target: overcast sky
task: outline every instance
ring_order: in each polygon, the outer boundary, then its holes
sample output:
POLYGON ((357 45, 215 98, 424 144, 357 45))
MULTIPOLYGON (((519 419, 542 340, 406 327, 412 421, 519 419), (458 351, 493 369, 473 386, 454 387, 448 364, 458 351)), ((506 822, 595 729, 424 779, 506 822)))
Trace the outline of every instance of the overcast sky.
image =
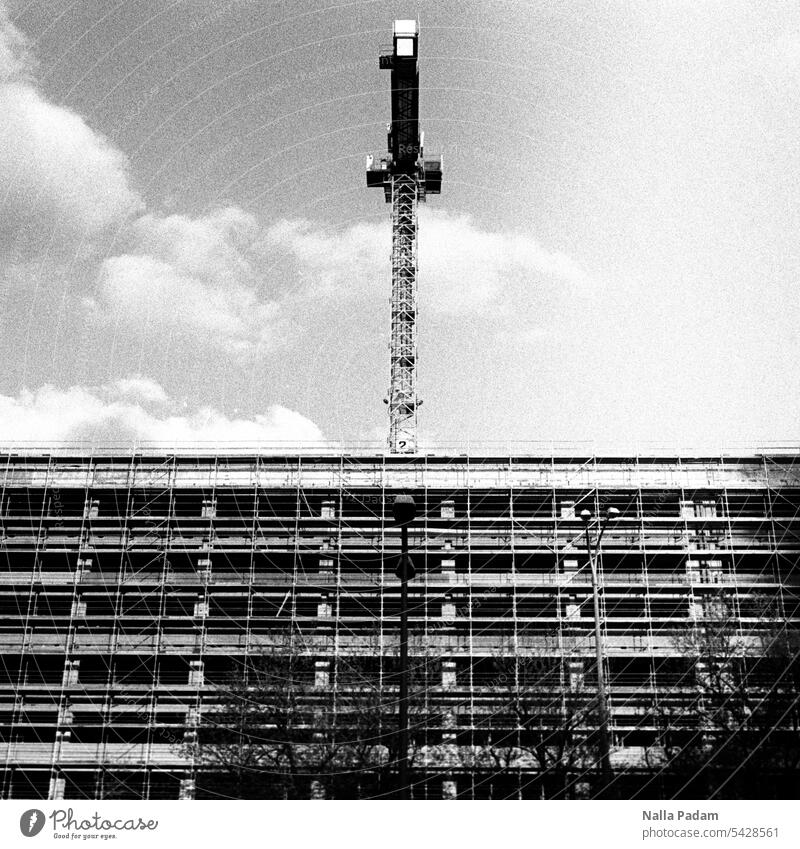
POLYGON ((419 353, 422 440, 594 440, 624 444, 650 440, 688 444, 797 439, 800 324, 798 233, 800 90, 800 4, 783 2, 599 2, 268 2, 264 0, 43 0, 0 4, 0 286, 0 442, 75 438, 368 440, 385 438, 388 377, 389 220, 381 192, 365 188, 364 154, 384 152, 390 76, 378 69, 377 51, 389 41, 394 17, 421 18, 421 112, 427 152, 444 154, 444 189, 420 212, 419 353))

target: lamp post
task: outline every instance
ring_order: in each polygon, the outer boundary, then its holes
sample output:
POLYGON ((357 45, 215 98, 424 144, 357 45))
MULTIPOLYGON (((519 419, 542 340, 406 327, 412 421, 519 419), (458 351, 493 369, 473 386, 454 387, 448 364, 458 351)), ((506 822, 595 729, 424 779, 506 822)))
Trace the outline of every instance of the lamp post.
POLYGON ((408 718, 408 581, 413 578, 416 572, 408 552, 408 527, 416 515, 416 507, 413 497, 409 495, 398 495, 394 500, 392 509, 395 522, 401 526, 401 553, 396 573, 401 585, 400 630, 399 730, 398 772, 399 776, 399 796, 403 799, 409 799, 408 762, 409 727, 408 718))
POLYGON ((604 648, 601 625, 597 557, 603 535, 609 521, 616 519, 620 510, 610 506, 605 512, 604 520, 598 523, 599 531, 594 546, 591 542, 589 530, 593 514, 588 510, 584 510, 579 514, 584 523, 584 533, 586 547, 591 573, 593 600, 596 658, 598 699, 599 705, 599 735, 600 765, 603 789, 610 784, 611 777, 610 754, 609 714, 604 665, 604 648))

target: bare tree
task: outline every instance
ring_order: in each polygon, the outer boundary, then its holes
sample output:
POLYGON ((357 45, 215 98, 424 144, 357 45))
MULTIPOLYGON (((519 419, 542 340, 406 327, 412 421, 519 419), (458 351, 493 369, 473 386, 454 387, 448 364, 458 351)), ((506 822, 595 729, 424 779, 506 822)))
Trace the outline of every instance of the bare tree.
POLYGON ((541 798, 570 798, 575 796, 579 785, 597 770, 597 714, 596 694, 584 688, 582 674, 571 679, 567 660, 551 654, 540 656, 520 656, 510 650, 493 658, 493 676, 488 687, 497 697, 497 708, 489 715, 476 720, 476 725, 485 735, 478 757, 489 764, 496 774, 518 775, 520 782, 532 783, 541 798))
POLYGON ((742 634, 739 618, 732 615, 733 599, 723 593, 707 598, 699 620, 673 638, 678 655, 688 659, 687 670, 681 682, 660 694, 659 704, 650 711, 657 733, 656 745, 650 750, 651 765, 658 765, 675 795, 732 798, 796 795, 800 778, 800 665, 798 658, 800 635, 778 617, 773 602, 756 599, 749 600, 758 623, 750 634, 742 634))
POLYGON ((198 766, 198 789, 206 794, 232 798, 347 798, 380 794, 391 759, 395 730, 388 700, 370 676, 362 658, 340 658, 335 672, 323 673, 321 679, 315 671, 313 655, 304 652, 290 633, 273 647, 247 659, 245 666, 215 688, 195 735, 184 744, 183 751, 198 766))
MULTIPOLYGON (((357 654, 339 654, 322 673, 315 669, 315 653, 289 630, 270 647, 247 658, 245 665, 221 684, 212 687, 200 724, 181 747, 182 754, 197 764, 199 793, 234 798, 370 798, 392 796, 397 788, 398 736, 398 668, 393 653, 382 650, 377 631, 367 637, 357 654)), ((431 681, 441 677, 440 662, 419 642, 412 654, 409 676, 409 764, 412 771, 424 768, 427 761, 431 681)))

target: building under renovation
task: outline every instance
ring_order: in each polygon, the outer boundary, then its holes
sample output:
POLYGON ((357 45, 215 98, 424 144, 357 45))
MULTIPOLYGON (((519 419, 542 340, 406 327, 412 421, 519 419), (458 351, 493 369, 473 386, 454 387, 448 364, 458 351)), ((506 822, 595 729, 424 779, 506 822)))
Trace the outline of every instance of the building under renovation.
MULTIPOLYGON (((412 795, 418 798, 526 798, 552 794, 541 781, 555 771, 570 797, 590 793, 598 769, 592 742, 597 692, 592 594, 581 511, 620 510, 597 546, 601 621, 610 718, 612 778, 625 793, 656 797, 666 751, 676 739, 709 741, 714 733, 702 704, 712 699, 710 657, 721 654, 726 676, 736 663, 742 678, 724 678, 727 730, 740 704, 748 717, 778 691, 789 695, 775 726, 797 736, 797 665, 780 660, 767 681, 749 666, 770 653, 764 638, 800 629, 798 553, 800 549, 800 471, 797 450, 714 456, 571 457, 524 453, 513 456, 378 455, 204 456, 8 454, 2 458, 0 588, 0 730, 3 798, 181 798, 225 796, 203 777, 209 768, 186 742, 198 739, 233 674, 295 634, 309 701, 319 692, 342 704, 366 686, 382 695, 382 720, 391 734, 396 697, 399 531, 390 514, 396 493, 413 494, 418 515, 410 527, 410 551, 417 573, 409 585, 411 667, 422 671, 412 686, 412 795), (686 641, 711 625, 715 642, 710 649, 686 641), (357 659, 361 679, 347 679, 357 659)), ((322 726, 318 707, 303 720, 312 733, 322 726)), ((776 765, 796 782, 796 764, 776 765)))
POLYGON ((441 192, 442 158, 424 154, 419 127, 418 24, 397 20, 391 47, 380 53, 379 67, 391 71, 392 115, 386 153, 367 162, 367 185, 383 189, 393 220, 388 450, 279 454, 87 453, 23 450, 0 455, 0 795, 7 798, 380 798, 401 793, 418 798, 568 798, 607 795, 647 798, 756 792, 797 796, 800 763, 797 648, 800 533, 800 448, 778 448, 720 455, 606 455, 525 447, 506 453, 423 452, 416 434, 417 204, 441 192), (413 496, 417 515, 405 526, 415 575, 410 578, 392 505, 397 495, 413 496), (400 640, 403 608, 410 639, 400 640))

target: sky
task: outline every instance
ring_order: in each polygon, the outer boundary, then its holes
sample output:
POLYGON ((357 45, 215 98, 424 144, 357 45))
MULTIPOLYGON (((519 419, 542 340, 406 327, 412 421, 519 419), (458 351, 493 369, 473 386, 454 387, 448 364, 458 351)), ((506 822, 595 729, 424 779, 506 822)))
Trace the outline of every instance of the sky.
POLYGON ((365 184, 365 155, 385 152, 390 76, 378 69, 378 50, 390 42, 393 18, 420 20, 421 121, 427 152, 444 155, 443 190, 420 208, 418 358, 421 442, 427 446, 509 441, 700 445, 798 441, 800 326, 798 233, 800 90, 800 4, 754 0, 455 2, 270 2, 266 0, 0 0, 0 444, 85 439, 97 444, 138 440, 214 443, 384 442, 388 428, 390 249, 389 206, 365 184))

